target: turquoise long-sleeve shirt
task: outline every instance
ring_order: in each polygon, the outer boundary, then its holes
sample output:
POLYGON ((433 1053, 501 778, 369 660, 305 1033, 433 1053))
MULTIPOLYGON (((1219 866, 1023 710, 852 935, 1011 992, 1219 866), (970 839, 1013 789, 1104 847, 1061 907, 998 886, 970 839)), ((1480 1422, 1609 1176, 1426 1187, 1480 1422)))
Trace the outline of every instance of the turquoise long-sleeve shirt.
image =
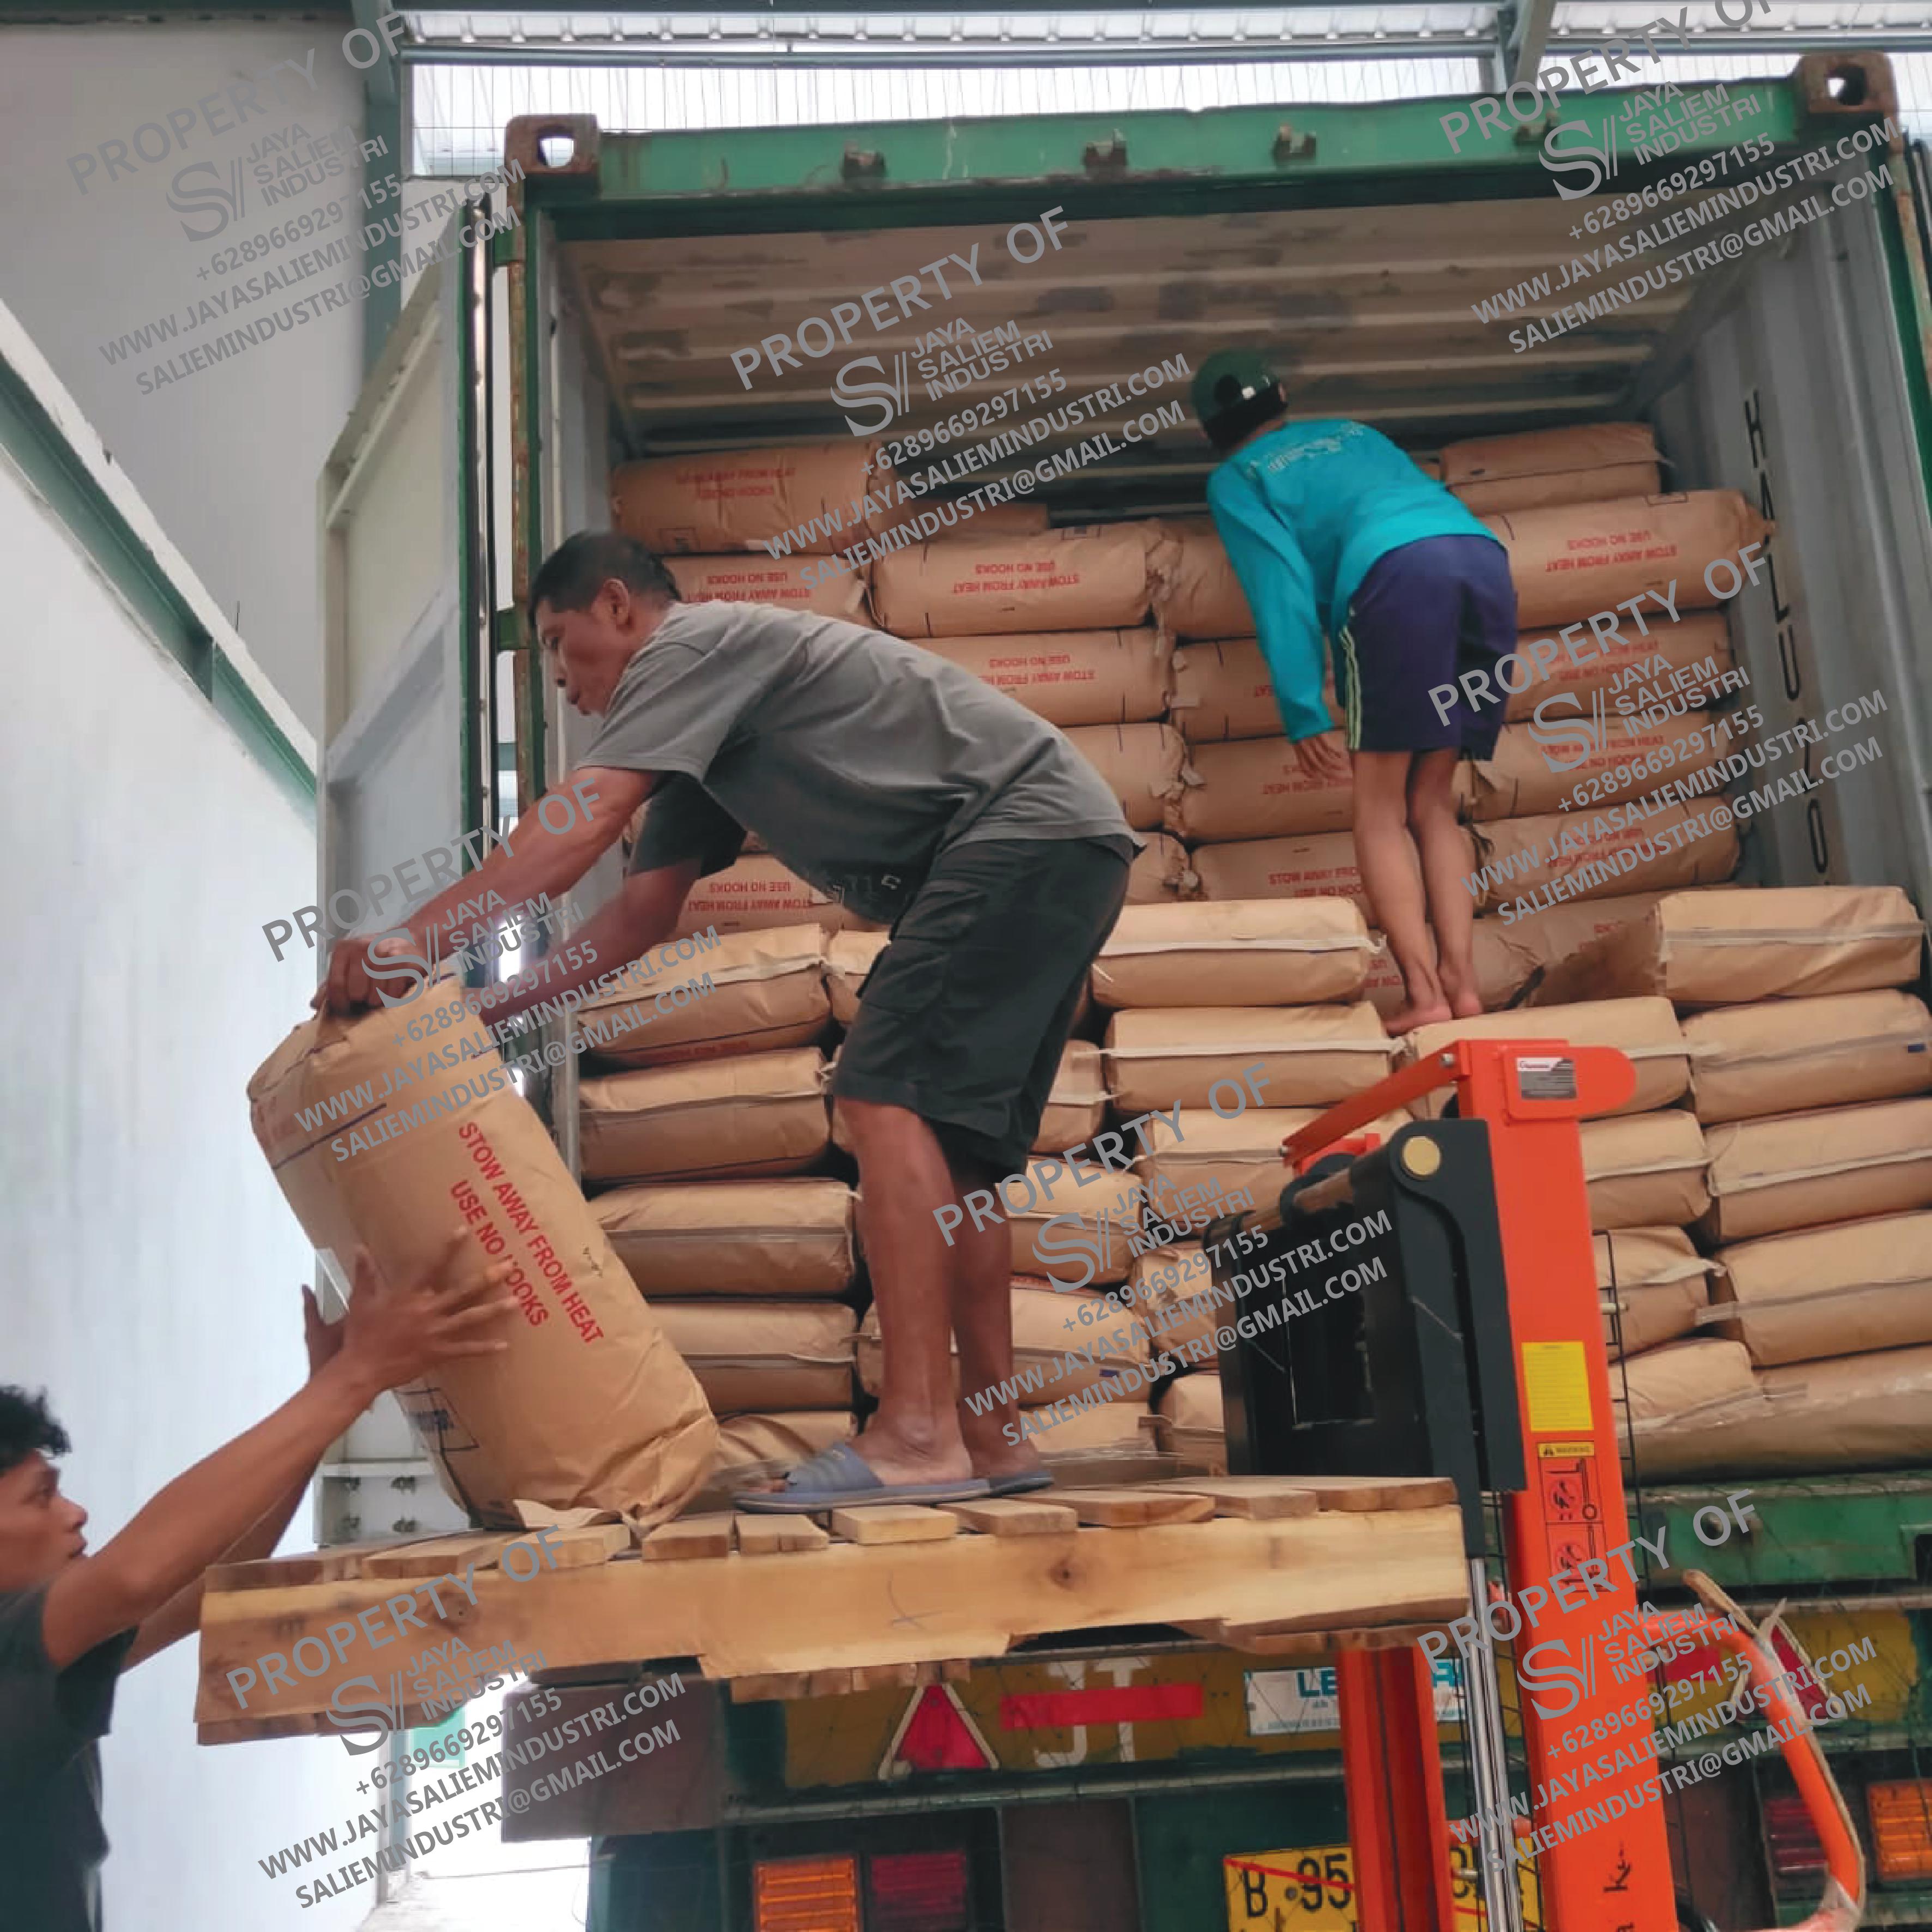
POLYGON ((1249 443, 1211 472, 1206 493, 1217 530, 1252 612, 1287 736, 1298 741, 1333 728, 1322 702, 1324 625, 1332 635, 1346 623, 1352 596, 1372 566, 1390 550, 1428 537, 1474 535, 1498 540, 1447 488, 1425 476, 1396 446, 1375 430, 1351 421, 1335 419, 1292 422, 1249 443))

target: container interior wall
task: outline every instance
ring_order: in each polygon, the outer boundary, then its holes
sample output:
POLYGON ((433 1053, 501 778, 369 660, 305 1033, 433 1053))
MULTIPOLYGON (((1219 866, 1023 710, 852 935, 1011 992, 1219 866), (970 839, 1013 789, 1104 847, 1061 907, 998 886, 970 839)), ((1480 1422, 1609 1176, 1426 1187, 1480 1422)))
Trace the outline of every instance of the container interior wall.
MULTIPOLYGON (((1765 711, 1766 735, 1876 692, 1888 706, 1867 725, 1836 735, 1838 746, 1876 736, 1886 757, 1824 783, 1804 807, 1764 814, 1746 844, 1748 876, 1766 884, 1905 884, 1920 905, 1932 903, 1932 832, 1924 778, 1932 740, 1932 663, 1913 640, 1932 610, 1932 535, 1914 448, 1912 412, 1894 314, 1880 218, 1870 205, 1836 211, 1753 260, 1734 292, 1677 355, 1667 346, 1639 380, 1637 394, 1657 388, 1650 415, 1681 488, 1738 488, 1778 526, 1768 543, 1766 592, 1739 596, 1730 610, 1733 644, 1752 677, 1748 696, 1765 711)), ((1830 744, 1809 748, 1804 767, 1814 780, 1830 744)))

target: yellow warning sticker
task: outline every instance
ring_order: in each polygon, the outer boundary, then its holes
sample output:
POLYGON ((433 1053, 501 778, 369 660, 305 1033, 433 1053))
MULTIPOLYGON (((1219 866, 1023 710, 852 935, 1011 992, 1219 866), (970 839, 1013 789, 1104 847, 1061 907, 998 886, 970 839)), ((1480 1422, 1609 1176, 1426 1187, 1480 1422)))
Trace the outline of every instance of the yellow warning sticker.
POLYGON ((1568 1430, 1594 1431, 1594 1422, 1590 1400, 1584 1343, 1580 1341, 1524 1343, 1522 1347, 1523 1384, 1527 1399, 1530 1432, 1535 1435, 1568 1430))
POLYGON ((1539 1443, 1536 1450, 1540 1458, 1552 1460, 1567 1460, 1594 1456, 1595 1444, 1593 1440, 1555 1440, 1539 1443))

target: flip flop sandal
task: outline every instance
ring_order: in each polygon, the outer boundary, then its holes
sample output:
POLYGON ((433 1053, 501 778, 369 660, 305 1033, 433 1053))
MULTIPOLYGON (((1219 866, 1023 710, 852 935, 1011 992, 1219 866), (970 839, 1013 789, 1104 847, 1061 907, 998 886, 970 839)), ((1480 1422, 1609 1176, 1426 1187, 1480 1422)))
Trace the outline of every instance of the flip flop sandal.
POLYGON ((884 1482, 848 1442, 832 1444, 791 1470, 779 1490, 739 1493, 733 1497, 734 1507, 748 1512, 804 1514, 857 1505, 890 1502, 929 1503, 968 1501, 989 1495, 988 1480, 976 1478, 936 1484, 890 1484, 884 1482))
POLYGON ((1053 1486, 1055 1479, 1051 1473, 1042 1470, 988 1478, 988 1495, 994 1498, 1016 1496, 1041 1491, 1053 1486))

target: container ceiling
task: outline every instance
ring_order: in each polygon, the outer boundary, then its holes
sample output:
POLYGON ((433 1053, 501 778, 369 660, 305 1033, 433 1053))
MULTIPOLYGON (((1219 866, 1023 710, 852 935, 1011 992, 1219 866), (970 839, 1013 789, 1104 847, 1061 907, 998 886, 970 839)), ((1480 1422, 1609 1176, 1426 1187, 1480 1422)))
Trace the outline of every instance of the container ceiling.
MULTIPOLYGON (((1291 376, 1296 412, 1363 419, 1417 449, 1462 435, 1608 415, 1621 406, 1636 370, 1678 322, 1698 289, 1685 283, 1544 345, 1513 353, 1504 323, 1484 323, 1471 305, 1568 256, 1574 212, 1553 200, 1082 220, 1060 255, 1029 269, 982 253, 982 282, 944 308, 880 334, 862 324, 851 346, 779 376, 763 365, 748 394, 732 366, 730 351, 798 323, 963 243, 964 230, 939 227, 566 244, 568 274, 595 336, 632 455, 843 437, 849 430, 829 391, 841 364, 860 355, 914 353, 926 329, 963 316, 977 332, 1012 322, 1051 336, 1052 352, 935 402, 918 385, 902 426, 938 424, 960 406, 1003 392, 1030 370, 1058 366, 1072 397, 1182 353, 1192 368, 1219 347, 1251 345, 1269 353, 1291 376)), ((1190 418, 1042 494, 1126 512, 1197 501, 1212 457, 1190 418)), ((1120 412, 1032 447, 1028 460, 1107 428, 1120 442, 1120 412)), ((1189 398, 1185 376, 1130 410, 1189 398)), ((998 424, 945 444, 978 442, 998 424)))

